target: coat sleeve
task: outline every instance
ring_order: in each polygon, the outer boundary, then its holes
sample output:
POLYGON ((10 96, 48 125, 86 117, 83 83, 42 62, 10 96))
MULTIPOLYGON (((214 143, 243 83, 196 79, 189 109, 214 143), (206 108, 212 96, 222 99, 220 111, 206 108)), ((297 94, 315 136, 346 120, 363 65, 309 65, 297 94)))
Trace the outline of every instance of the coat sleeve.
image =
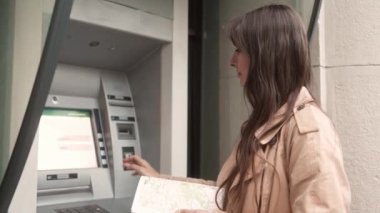
POLYGON ((338 138, 333 127, 328 118, 322 115, 313 121, 306 121, 306 129, 301 117, 296 118, 297 125, 292 131, 290 155, 289 160, 289 174, 290 204, 293 213, 308 212, 322 212, 327 213, 340 212, 349 212, 351 195, 349 183, 344 169, 342 153, 338 138), (312 122, 316 122, 313 126, 312 122))

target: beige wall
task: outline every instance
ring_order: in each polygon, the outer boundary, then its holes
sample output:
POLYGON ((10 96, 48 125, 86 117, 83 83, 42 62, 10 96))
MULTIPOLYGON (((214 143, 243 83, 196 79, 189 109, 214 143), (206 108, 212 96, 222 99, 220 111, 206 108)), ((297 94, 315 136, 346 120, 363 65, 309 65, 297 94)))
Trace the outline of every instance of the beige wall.
MULTIPOLYGON (((24 115, 36 74, 39 62, 41 52, 42 28, 42 0, 25 1, 21 0, 15 0, 15 22, 14 45, 11 98, 11 118, 10 141, 10 148, 9 152, 12 152, 14 144, 17 138, 20 126, 24 115)), ((33 145, 24 170, 9 209, 9 213, 28 212, 35 212, 36 202, 36 187, 37 181, 36 168, 37 164, 36 151, 36 146, 33 145)))
POLYGON ((327 112, 332 117, 340 136, 344 153, 345 165, 350 181, 352 189, 352 212, 356 213, 367 212, 380 212, 380 165, 380 110, 380 25, 380 1, 374 0, 360 1, 333 0, 335 1, 324 1, 323 9, 325 22, 319 24, 325 29, 321 45, 324 49, 321 65, 326 72, 326 94, 327 112))
POLYGON ((0 4, 0 72, 0 181, 1 181, 5 172, 10 155, 9 150, 10 124, 10 115, 11 106, 10 102, 11 98, 10 90, 11 92, 12 76, 13 54, 14 26, 15 6, 13 0, 8 0, 6 1, 1 1, 0 4))
POLYGON ((187 130, 188 110, 187 106, 188 82, 187 68, 188 64, 188 28, 186 23, 188 23, 188 0, 175 0, 173 5, 174 9, 173 14, 174 19, 173 22, 172 61, 171 88, 171 126, 172 128, 170 144, 171 150, 170 157, 171 155, 171 161, 170 163, 171 167, 170 174, 177 176, 187 176, 187 130))

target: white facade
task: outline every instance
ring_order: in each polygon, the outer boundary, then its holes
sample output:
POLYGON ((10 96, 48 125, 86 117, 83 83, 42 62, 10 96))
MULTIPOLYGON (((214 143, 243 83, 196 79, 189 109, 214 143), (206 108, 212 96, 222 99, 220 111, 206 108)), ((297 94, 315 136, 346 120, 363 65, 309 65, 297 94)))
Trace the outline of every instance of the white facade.
POLYGON ((380 83, 380 2, 375 0, 365 1, 352 1, 337 0, 333 1, 324 1, 322 9, 323 13, 322 19, 318 25, 324 32, 319 37, 321 54, 319 65, 326 73, 326 87, 325 92, 327 111, 334 123, 339 133, 344 154, 345 166, 351 184, 352 196, 352 212, 380 212, 380 187, 380 168, 379 164, 380 160, 380 83))
MULTIPOLYGON (((11 109, 10 147, 10 152, 12 151, 20 128, 36 75, 40 58, 40 54, 42 50, 42 0, 34 0, 32 1, 15 1, 15 30, 12 80, 11 103, 11 109)), ((36 202, 37 184, 37 174, 34 172, 37 168, 37 146, 33 145, 17 188, 8 212, 28 212, 30 206, 34 207, 36 202), (26 201, 25 197, 29 197, 26 201)))

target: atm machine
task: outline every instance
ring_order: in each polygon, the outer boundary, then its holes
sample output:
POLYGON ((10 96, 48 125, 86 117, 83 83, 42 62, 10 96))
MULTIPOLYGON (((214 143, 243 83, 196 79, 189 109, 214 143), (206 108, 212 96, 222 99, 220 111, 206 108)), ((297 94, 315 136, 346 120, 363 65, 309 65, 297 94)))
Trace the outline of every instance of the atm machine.
POLYGON ((120 213, 130 212, 133 199, 139 178, 132 175, 133 172, 123 167, 123 159, 134 154, 143 155, 156 169, 160 169, 160 154, 163 123, 166 119, 160 109, 171 104, 163 102, 163 77, 168 71, 168 64, 172 63, 172 20, 121 5, 104 1, 74 0, 69 28, 61 51, 60 58, 35 138, 38 145, 38 154, 37 213, 70 212, 103 212, 120 213))
MULTIPOLYGON (((132 172, 123 167, 123 159, 134 154, 141 155, 139 127, 132 95, 127 77, 122 73, 84 69, 78 66, 61 65, 57 67, 55 82, 67 85, 67 93, 49 94, 40 122, 36 137, 38 144, 38 159, 37 212, 65 212, 80 208, 90 210, 103 209, 109 212, 127 212, 131 207, 132 198, 137 185, 138 177, 132 176, 132 172), (83 97, 86 91, 80 89, 95 89, 94 96, 83 97), (65 81, 59 77, 80 78, 81 81, 65 81), (83 85, 74 85, 79 82, 83 85)), ((56 86, 54 83, 52 88, 53 92, 56 86)))

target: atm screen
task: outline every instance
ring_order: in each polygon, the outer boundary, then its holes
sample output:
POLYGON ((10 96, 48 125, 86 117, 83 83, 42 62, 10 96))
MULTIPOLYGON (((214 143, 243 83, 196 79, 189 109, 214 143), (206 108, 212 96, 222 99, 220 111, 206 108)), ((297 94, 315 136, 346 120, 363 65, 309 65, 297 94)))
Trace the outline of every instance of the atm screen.
POLYGON ((38 135, 38 170, 50 170, 69 169, 92 168, 98 167, 93 132, 93 126, 91 120, 91 110, 76 110, 66 109, 44 108, 39 124, 38 135))

